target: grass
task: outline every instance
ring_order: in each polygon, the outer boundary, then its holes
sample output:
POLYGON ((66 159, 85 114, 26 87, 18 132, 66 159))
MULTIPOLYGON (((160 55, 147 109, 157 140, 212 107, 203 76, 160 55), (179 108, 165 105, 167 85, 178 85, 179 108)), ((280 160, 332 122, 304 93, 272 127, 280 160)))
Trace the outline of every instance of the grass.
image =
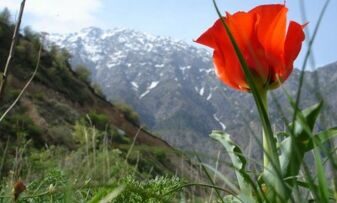
POLYGON ((112 202, 166 202, 171 199, 175 198, 175 194, 165 196, 161 196, 182 183, 179 178, 172 175, 164 175, 163 170, 150 170, 156 163, 147 161, 148 157, 141 157, 145 154, 136 149, 132 152, 111 147, 108 142, 97 143, 93 144, 98 141, 89 137, 96 137, 95 132, 90 130, 88 142, 84 144, 76 150, 70 150, 64 147, 53 146, 39 150, 34 148, 31 142, 18 143, 19 147, 15 147, 16 153, 13 158, 8 152, 14 148, 12 146, 1 154, 2 159, 6 159, 7 163, 2 165, 1 171, 5 172, 0 185, 0 202, 9 202, 14 199, 15 185, 21 182, 25 185, 26 189, 18 193, 17 202, 99 202, 112 192, 119 191, 112 202), (134 165, 129 160, 135 159, 131 157, 136 157, 137 161, 134 165), (140 170, 143 166, 149 170, 140 170), (127 152, 129 153, 129 158, 125 157, 127 152), (11 160, 17 160, 10 165, 11 160), (9 166, 8 170, 3 167, 9 166))

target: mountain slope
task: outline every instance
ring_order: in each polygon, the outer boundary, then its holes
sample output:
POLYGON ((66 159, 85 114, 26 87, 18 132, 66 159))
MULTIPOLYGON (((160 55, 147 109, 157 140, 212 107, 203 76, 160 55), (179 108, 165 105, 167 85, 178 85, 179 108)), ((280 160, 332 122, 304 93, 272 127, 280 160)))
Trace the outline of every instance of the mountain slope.
MULTIPOLYGON (((72 56, 71 63, 75 65, 82 64, 86 65, 92 73, 92 81, 100 85, 107 98, 112 101, 120 101, 128 103, 140 113, 142 122, 158 133, 171 144, 189 150, 214 151, 218 150, 210 140, 208 136, 212 129, 225 129, 239 141, 242 146, 248 146, 251 140, 246 138, 249 133, 259 133, 259 121, 255 106, 250 94, 233 91, 222 84, 216 79, 211 59, 211 53, 204 49, 199 49, 184 42, 158 37, 127 29, 114 29, 105 31, 91 26, 76 33, 64 35, 53 34, 49 36, 50 41, 68 50, 72 56)), ((306 72, 307 78, 305 82, 302 105, 307 106, 319 101, 312 89, 318 89, 313 81, 316 73, 329 75, 330 80, 320 80, 320 88, 327 99, 327 106, 331 106, 330 110, 336 112, 336 107, 330 98, 334 98, 337 93, 330 85, 336 81, 331 74, 337 70, 337 64, 331 64, 328 68, 320 69, 316 72, 306 72), (328 88, 331 91, 325 92, 328 88)), ((298 83, 299 71, 295 70, 291 77, 284 85, 291 95, 295 94, 298 83)), ((280 112, 275 103, 271 103, 271 118, 280 127, 284 127, 280 112)), ((285 114, 289 115, 290 108, 281 88, 274 93, 284 108, 285 114)), ((255 147, 245 148, 250 151, 255 147)))
MULTIPOLYGON (((75 133, 78 127, 84 127, 93 128, 97 135, 95 142, 101 142, 107 137, 109 146, 120 148, 125 154, 135 140, 135 147, 144 155, 138 162, 152 163, 147 167, 153 167, 154 172, 160 174, 178 174, 184 177, 193 178, 198 172, 183 155, 161 139, 153 135, 139 126, 136 120, 131 120, 129 115, 131 112, 108 102, 94 91, 86 82, 81 80, 72 70, 68 61, 69 55, 64 51, 54 47, 49 50, 42 50, 40 67, 38 73, 20 101, 6 118, 0 124, 0 148, 5 148, 7 140, 13 144, 15 149, 16 144, 21 140, 31 140, 37 149, 53 146, 65 146, 70 153, 79 147, 81 140, 76 137, 75 133), (155 151, 161 150, 160 157, 155 151)), ((11 67, 5 97, 0 104, 2 113, 8 107, 24 85, 36 64, 37 55, 40 44, 40 35, 33 33, 27 33, 20 37, 16 50, 15 58, 11 67)), ((0 27, 0 67, 4 67, 10 44, 11 35, 13 27, 1 22, 0 27)))

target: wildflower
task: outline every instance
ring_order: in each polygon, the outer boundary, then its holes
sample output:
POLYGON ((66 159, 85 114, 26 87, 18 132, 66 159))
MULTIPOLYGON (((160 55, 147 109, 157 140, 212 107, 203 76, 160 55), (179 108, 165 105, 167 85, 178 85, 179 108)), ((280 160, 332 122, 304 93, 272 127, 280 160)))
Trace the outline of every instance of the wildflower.
MULTIPOLYGON (((247 12, 237 12, 232 15, 228 13, 222 18, 230 30, 240 50, 255 81, 266 90, 276 88, 287 79, 293 69, 293 64, 300 51, 304 37, 303 26, 292 20, 287 26, 287 13, 288 9, 284 5, 278 4, 264 5, 258 6, 247 12)), ((207 46, 214 49, 213 56, 213 60, 217 76, 226 84, 233 88, 243 91, 251 91, 241 67, 241 65, 233 46, 222 22, 219 18, 215 24, 199 37, 196 42, 207 46)))

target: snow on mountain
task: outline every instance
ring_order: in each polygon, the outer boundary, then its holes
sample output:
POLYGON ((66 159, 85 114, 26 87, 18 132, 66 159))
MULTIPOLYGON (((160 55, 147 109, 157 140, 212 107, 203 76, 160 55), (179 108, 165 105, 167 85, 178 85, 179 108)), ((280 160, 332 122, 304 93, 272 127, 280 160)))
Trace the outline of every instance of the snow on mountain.
MULTIPOLYGON (((162 37, 155 36, 128 29, 117 28, 108 30, 104 30, 93 27, 89 27, 77 32, 64 35, 54 34, 49 34, 49 41, 61 47, 65 48, 73 55, 72 64, 83 64, 87 66, 93 74, 93 80, 98 82, 103 88, 111 86, 111 81, 101 77, 109 77, 114 71, 123 71, 133 87, 132 90, 143 92, 138 98, 144 97, 147 90, 143 83, 149 83, 148 79, 161 81, 162 80, 175 80, 181 82, 181 80, 188 80, 192 77, 188 75, 194 75, 200 72, 198 79, 203 75, 212 73, 212 78, 214 74, 210 59, 210 52, 204 49, 199 49, 184 42, 162 37), (195 62, 198 57, 198 63, 195 62)), ((200 96, 204 96, 205 87, 199 87, 198 92, 200 96)))
POLYGON ((134 107, 141 115, 145 123, 149 126, 156 129, 165 124, 166 120, 177 116, 182 109, 188 111, 192 114, 198 109, 198 114, 210 120, 205 126, 200 126, 200 133, 207 134, 211 128, 221 128, 220 122, 213 118, 213 114, 216 110, 212 101, 215 97, 210 95, 216 95, 215 89, 221 84, 216 80, 211 59, 211 52, 205 49, 202 49, 182 41, 174 40, 170 38, 156 36, 128 29, 118 28, 108 30, 104 30, 93 27, 89 27, 73 33, 63 35, 57 34, 49 34, 49 41, 54 44, 67 49, 73 57, 71 62, 75 67, 79 64, 83 64, 87 66, 92 73, 92 77, 93 82, 99 84, 107 97, 112 101, 125 102, 134 107), (198 105, 205 105, 210 112, 208 112, 198 105))
MULTIPOLYGON (((226 130, 237 139, 241 139, 246 142, 245 136, 253 131, 246 126, 252 126, 256 130, 259 119, 254 107, 254 103, 250 94, 233 91, 222 84, 216 77, 212 62, 212 53, 208 50, 194 46, 185 42, 151 35, 133 30, 120 28, 105 30, 93 27, 89 27, 78 32, 63 35, 55 34, 49 34, 49 41, 68 50, 72 55, 71 63, 75 66, 79 64, 85 64, 92 73, 92 82, 100 85, 107 98, 114 102, 125 102, 132 106, 141 116, 142 120, 148 127, 157 132, 170 143, 176 146, 185 148, 198 146, 205 150, 205 142, 209 142, 208 135, 213 129, 226 130)), ((285 85, 291 90, 296 89, 296 80, 291 79, 285 85)), ((280 118, 276 110, 270 113, 275 120, 280 118)), ((307 98, 312 98, 310 91, 302 94, 307 98)), ((295 78, 299 76, 295 73, 290 77, 295 78)))

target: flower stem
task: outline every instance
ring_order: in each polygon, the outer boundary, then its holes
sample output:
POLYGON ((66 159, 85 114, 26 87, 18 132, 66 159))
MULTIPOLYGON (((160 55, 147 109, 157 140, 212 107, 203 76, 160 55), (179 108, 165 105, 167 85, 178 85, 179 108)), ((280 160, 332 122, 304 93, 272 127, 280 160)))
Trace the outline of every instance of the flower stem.
MULTIPOLYGON (((262 128, 263 146, 263 158, 264 168, 265 168, 270 165, 270 161, 269 159, 271 153, 273 153, 272 149, 270 147, 269 141, 270 141, 266 133, 264 128, 262 128), (268 156, 269 153, 269 157, 268 156)), ((267 113, 268 113, 268 104, 267 95, 267 91, 260 91, 260 94, 262 102, 267 113)))
MULTIPOLYGON (((278 195, 276 198, 275 193, 269 193, 272 194, 269 198, 274 202, 284 202, 287 196, 284 189, 285 189, 281 179, 277 176, 277 171, 280 167, 278 158, 275 140, 272 134, 271 135, 267 133, 265 128, 262 129, 263 143, 263 163, 264 169, 263 167, 264 173, 263 171, 264 177, 268 179, 268 183, 278 195)), ((259 94, 260 97, 262 101, 263 106, 268 117, 268 109, 267 90, 263 89, 260 89, 259 94)))
MULTIPOLYGON (((269 160, 275 158, 274 155, 276 155, 272 146, 273 145, 272 142, 274 142, 273 138, 272 138, 269 136, 268 136, 265 128, 262 128, 263 147, 263 157, 264 169, 269 168, 267 167, 272 168, 272 166, 270 165, 272 161, 277 161, 275 160, 269 160)), ((259 91, 262 102, 266 112, 268 116, 268 103, 267 94, 267 90, 261 90, 259 91)))

